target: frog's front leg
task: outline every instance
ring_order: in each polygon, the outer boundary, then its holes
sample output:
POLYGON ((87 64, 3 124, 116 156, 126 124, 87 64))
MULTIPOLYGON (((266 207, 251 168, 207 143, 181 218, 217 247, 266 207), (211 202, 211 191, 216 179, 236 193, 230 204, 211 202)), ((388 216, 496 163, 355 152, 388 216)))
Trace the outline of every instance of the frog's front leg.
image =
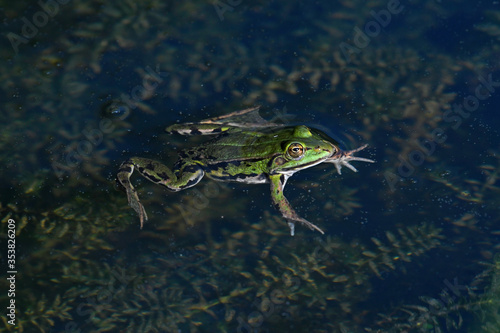
POLYGON ((165 186, 172 191, 178 191, 196 185, 202 179, 204 172, 200 165, 194 164, 188 164, 184 165, 174 173, 166 166, 156 161, 150 159, 134 157, 121 164, 117 176, 119 183, 125 188, 129 204, 138 214, 140 218, 141 230, 145 221, 147 221, 147 215, 143 205, 140 201, 136 190, 130 182, 130 177, 136 168, 142 176, 154 183, 165 186))
POLYGON ((294 209, 290 205, 283 193, 285 183, 286 183, 287 175, 277 174, 275 175, 270 175, 269 177, 271 185, 271 193, 272 201, 275 207, 281 212, 282 216, 288 220, 288 224, 290 228, 292 237, 294 234, 294 222, 299 222, 304 224, 313 230, 313 229, 317 230, 324 235, 324 232, 318 227, 312 223, 298 216, 294 209))

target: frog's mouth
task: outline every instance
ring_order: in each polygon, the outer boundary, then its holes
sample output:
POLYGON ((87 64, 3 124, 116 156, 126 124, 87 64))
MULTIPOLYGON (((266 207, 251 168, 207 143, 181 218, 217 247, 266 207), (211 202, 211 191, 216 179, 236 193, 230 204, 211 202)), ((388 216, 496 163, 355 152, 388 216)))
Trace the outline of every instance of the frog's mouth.
POLYGON ((335 166, 339 174, 341 174, 341 167, 344 166, 350 169, 355 172, 359 171, 348 162, 355 161, 359 161, 373 163, 376 161, 370 159, 358 157, 353 156, 353 154, 364 149, 369 145, 366 144, 354 150, 344 151, 340 150, 333 156, 323 161, 323 162, 336 164, 335 166))
MULTIPOLYGON (((331 147, 331 150, 327 150, 330 155, 330 157, 325 157, 321 159, 298 165, 289 167, 284 167, 282 168, 280 173, 290 173, 295 172, 309 168, 322 163, 327 162, 334 156, 335 156, 335 152, 339 153, 338 148, 337 148, 330 143, 331 147)), ((311 148, 306 148, 309 149, 313 149, 311 148)), ((325 150, 327 149, 322 149, 325 150)))
POLYGON ((286 168, 282 168, 280 172, 279 170, 279 173, 286 173, 299 171, 316 165, 320 164, 324 162, 328 162, 329 158, 325 158, 327 159, 318 160, 296 166, 286 168))

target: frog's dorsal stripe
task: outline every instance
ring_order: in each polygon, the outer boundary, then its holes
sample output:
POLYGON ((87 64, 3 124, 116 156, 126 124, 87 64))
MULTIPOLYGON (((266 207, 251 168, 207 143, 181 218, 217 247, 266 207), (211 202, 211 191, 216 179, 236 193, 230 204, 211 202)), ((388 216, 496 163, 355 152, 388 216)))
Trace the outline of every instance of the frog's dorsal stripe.
POLYGON ((226 115, 207 119, 197 122, 186 123, 173 125, 166 128, 166 131, 170 133, 175 133, 183 135, 216 135, 231 130, 243 128, 247 130, 254 128, 270 128, 283 126, 283 125, 270 122, 260 116, 259 111, 260 106, 255 107, 230 113, 226 115))

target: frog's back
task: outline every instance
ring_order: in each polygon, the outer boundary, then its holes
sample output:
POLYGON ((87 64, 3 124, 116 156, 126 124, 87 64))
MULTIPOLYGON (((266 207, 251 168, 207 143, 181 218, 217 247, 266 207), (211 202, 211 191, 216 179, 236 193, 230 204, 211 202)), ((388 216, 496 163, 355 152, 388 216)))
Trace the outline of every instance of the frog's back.
POLYGON ((187 157, 197 160, 203 164, 211 165, 238 160, 256 160, 268 158, 276 153, 281 144, 271 140, 273 136, 268 133, 239 131, 235 133, 234 132, 224 133, 206 142, 195 148, 187 149, 180 153, 181 157, 187 157))

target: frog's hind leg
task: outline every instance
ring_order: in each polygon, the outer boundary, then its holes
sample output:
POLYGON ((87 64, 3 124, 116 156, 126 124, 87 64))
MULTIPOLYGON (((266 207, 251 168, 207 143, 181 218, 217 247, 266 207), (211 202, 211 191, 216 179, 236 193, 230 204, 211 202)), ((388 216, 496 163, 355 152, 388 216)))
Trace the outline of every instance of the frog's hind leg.
POLYGON ((301 223, 307 226, 312 230, 316 230, 323 234, 324 234, 323 230, 322 230, 314 224, 300 217, 291 206, 286 198, 283 193, 284 186, 288 177, 287 175, 282 175, 278 174, 269 176, 269 178, 271 185, 271 193, 272 201, 274 205, 281 213, 283 217, 287 219, 290 230, 291 235, 294 236, 295 226, 295 222, 301 223))
POLYGON ((130 177, 133 173, 135 164, 133 163, 131 159, 121 164, 117 176, 117 183, 123 187, 126 191, 129 205, 139 214, 141 230, 146 220, 147 222, 147 214, 144 207, 140 201, 136 190, 133 186, 130 181, 130 177))
POLYGON ((175 173, 163 164, 153 160, 139 157, 134 157, 121 164, 117 176, 120 185, 125 188, 127 195, 129 204, 138 214, 140 218, 141 228, 147 219, 147 214, 137 194, 136 190, 130 182, 130 178, 133 172, 136 168, 142 176, 154 183, 165 186, 172 191, 178 191, 195 185, 200 181, 204 174, 203 169, 198 165, 187 165, 180 171, 175 173))

